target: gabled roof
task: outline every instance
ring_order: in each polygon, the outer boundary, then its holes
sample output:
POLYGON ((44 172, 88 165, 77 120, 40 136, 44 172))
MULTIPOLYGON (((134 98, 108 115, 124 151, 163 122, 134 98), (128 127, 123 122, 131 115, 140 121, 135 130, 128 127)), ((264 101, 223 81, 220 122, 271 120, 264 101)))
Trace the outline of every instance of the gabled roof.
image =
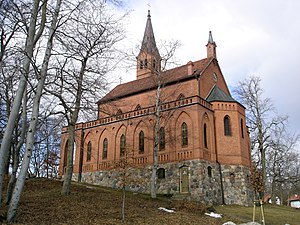
MULTIPOLYGON (((148 77, 144 78, 135 80, 127 83, 121 84, 117 86, 113 89, 105 96, 100 100, 99 99, 98 104, 124 97, 135 94, 150 90, 156 88, 156 84, 157 84, 155 75, 148 77)), ((194 73, 189 76, 187 66, 189 65, 184 65, 179 67, 165 71, 160 74, 162 81, 164 85, 168 84, 195 77, 194 73)), ((197 70, 197 74, 201 73, 208 65, 213 59, 206 58, 192 63, 194 64, 193 70, 197 70)))
POLYGON ((206 101, 211 102, 215 101, 228 102, 237 102, 236 100, 231 97, 231 96, 227 94, 221 89, 216 85, 214 85, 212 89, 208 95, 206 99, 206 101))

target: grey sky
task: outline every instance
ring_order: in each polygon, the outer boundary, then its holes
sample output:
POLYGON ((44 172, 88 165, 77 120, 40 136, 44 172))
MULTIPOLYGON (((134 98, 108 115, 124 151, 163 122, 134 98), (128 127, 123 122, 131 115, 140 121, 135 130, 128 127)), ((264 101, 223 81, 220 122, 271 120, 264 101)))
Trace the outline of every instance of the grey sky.
MULTIPOLYGON (((217 45, 217 57, 226 80, 230 87, 235 87, 238 82, 251 75, 260 76, 262 80, 262 85, 265 91, 265 97, 271 98, 279 114, 288 114, 291 131, 300 133, 300 105, 298 101, 300 97, 300 91, 299 87, 300 79, 300 0, 191 0, 187 1, 177 0, 150 0, 146 1, 136 0, 128 0, 126 8, 133 10, 128 21, 127 28, 129 41, 134 45, 141 41, 145 26, 147 15, 147 10, 151 9, 152 22, 156 40, 179 40, 182 44, 176 55, 181 64, 201 59, 206 57, 206 45, 208 38, 208 31, 212 30, 213 38, 217 45)), ((135 74, 122 79, 126 81, 135 79, 135 74)))

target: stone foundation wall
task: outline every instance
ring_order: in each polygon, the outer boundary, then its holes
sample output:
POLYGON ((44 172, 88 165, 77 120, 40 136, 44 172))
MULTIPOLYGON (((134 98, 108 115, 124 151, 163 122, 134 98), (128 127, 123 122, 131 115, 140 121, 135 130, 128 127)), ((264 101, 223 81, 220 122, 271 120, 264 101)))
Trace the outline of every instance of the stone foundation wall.
MULTIPOLYGON (((189 191, 190 199, 209 204, 222 204, 222 189, 220 179, 220 173, 218 164, 211 163, 201 160, 191 160, 181 162, 160 164, 158 168, 163 168, 165 171, 165 178, 157 179, 157 194, 179 194, 181 182, 180 177, 180 168, 184 166, 188 168, 189 191)), ((224 193, 224 199, 226 204, 232 204, 249 205, 251 201, 247 176, 249 173, 249 169, 241 166, 229 166, 221 166, 222 172, 222 177, 224 193)), ((127 172, 131 175, 127 179, 127 183, 129 182, 126 189, 131 191, 143 193, 150 193, 150 181, 152 170, 152 166, 148 165, 140 168, 129 168, 127 172)), ((116 170, 105 170, 101 171, 82 173, 82 177, 81 181, 89 183, 113 188, 117 189, 122 187, 122 176, 119 175, 120 172, 116 170)), ((78 180, 78 174, 73 174, 73 180, 78 180)))
POLYGON ((225 204, 232 204, 245 205, 247 206, 252 205, 253 199, 253 193, 250 182, 250 169, 246 167, 242 166, 234 165, 223 165, 221 166, 222 170, 222 177, 224 190, 224 194, 225 204))

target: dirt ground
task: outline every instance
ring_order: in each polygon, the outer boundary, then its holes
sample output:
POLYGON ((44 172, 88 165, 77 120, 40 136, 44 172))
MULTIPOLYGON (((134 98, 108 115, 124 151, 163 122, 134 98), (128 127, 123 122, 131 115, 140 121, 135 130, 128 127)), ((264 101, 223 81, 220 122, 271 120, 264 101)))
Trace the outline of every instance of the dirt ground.
MULTIPOLYGON (((209 217, 203 214, 207 207, 199 204, 181 201, 175 201, 165 197, 160 197, 156 200, 152 200, 148 195, 130 193, 126 193, 125 218, 124 223, 121 218, 122 192, 102 187, 72 183, 71 194, 68 196, 61 196, 60 191, 62 186, 62 182, 39 178, 35 178, 26 181, 25 187, 17 214, 17 224, 98 224, 104 225, 109 224, 146 224, 157 225, 161 224, 166 225, 170 224, 175 225, 179 224, 216 225, 221 224, 229 220, 229 218, 218 219, 209 217), (159 210, 158 207, 164 207, 169 209, 173 208, 175 212, 169 213, 159 210)), ((1 218, 5 217, 5 207, 1 207, 0 212, 1 218)))

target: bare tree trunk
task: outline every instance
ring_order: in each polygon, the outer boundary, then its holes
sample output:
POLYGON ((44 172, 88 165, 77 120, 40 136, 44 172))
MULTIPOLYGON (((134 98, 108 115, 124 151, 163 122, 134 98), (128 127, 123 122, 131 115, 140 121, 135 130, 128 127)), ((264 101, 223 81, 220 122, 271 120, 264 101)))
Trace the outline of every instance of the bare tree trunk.
POLYGON ((25 139, 27 120, 27 107, 26 109, 27 103, 27 94, 25 90, 23 98, 23 103, 22 122, 22 129, 19 142, 18 143, 15 151, 13 157, 12 169, 12 173, 10 177, 10 179, 7 190, 6 203, 8 205, 11 199, 16 180, 16 176, 19 164, 19 158, 20 150, 23 145, 25 139))
POLYGON ((159 142, 160 136, 159 138, 160 122, 160 97, 161 91, 160 74, 158 71, 157 80, 156 98, 155 101, 155 120, 154 139, 153 159, 153 167, 152 172, 150 189, 151 195, 152 198, 156 198, 157 180, 158 159, 158 154, 159 142))
POLYGON ((25 45, 25 53, 27 57, 24 59, 22 75, 20 79, 18 89, 16 95, 14 99, 12 108, 2 141, 1 145, 0 154, 0 206, 2 202, 3 181, 5 169, 5 160, 7 157, 11 144, 13 130, 15 126, 15 122, 19 114, 19 111, 22 101, 23 94, 26 88, 28 74, 29 72, 31 60, 33 55, 33 51, 35 43, 35 32, 38 12, 40 0, 34 0, 33 5, 31 16, 31 19, 25 45))
POLYGON ((7 221, 10 223, 15 221, 18 205, 23 189, 32 153, 32 149, 34 144, 34 135, 36 130, 36 126, 38 122, 39 111, 40 101, 46 77, 53 44, 53 40, 55 33, 61 2, 61 0, 57 0, 54 14, 52 19, 47 45, 43 62, 35 95, 33 105, 32 114, 27 134, 26 147, 19 176, 18 176, 17 180, 11 200, 8 211, 7 216, 7 221))
POLYGON ((64 179, 64 181, 61 193, 63 195, 67 195, 70 193, 70 189, 73 170, 73 160, 74 150, 75 130, 75 125, 77 121, 80 109, 80 103, 83 89, 82 85, 84 74, 86 69, 88 57, 85 57, 82 62, 81 68, 78 80, 78 89, 76 94, 75 109, 71 116, 71 120, 68 126, 68 132, 69 136, 68 141, 68 145, 67 164, 66 173, 64 179))
POLYGON ((126 195, 125 186, 124 184, 122 189, 123 189, 122 207, 122 220, 124 223, 125 219, 125 199, 126 195))
POLYGON ((67 163, 66 172, 64 178, 63 186, 61 192, 62 195, 68 195, 70 192, 71 183, 73 170, 73 160, 74 150, 75 132, 75 124, 69 124, 68 128, 68 132, 69 136, 68 137, 68 146, 67 159, 67 163))

